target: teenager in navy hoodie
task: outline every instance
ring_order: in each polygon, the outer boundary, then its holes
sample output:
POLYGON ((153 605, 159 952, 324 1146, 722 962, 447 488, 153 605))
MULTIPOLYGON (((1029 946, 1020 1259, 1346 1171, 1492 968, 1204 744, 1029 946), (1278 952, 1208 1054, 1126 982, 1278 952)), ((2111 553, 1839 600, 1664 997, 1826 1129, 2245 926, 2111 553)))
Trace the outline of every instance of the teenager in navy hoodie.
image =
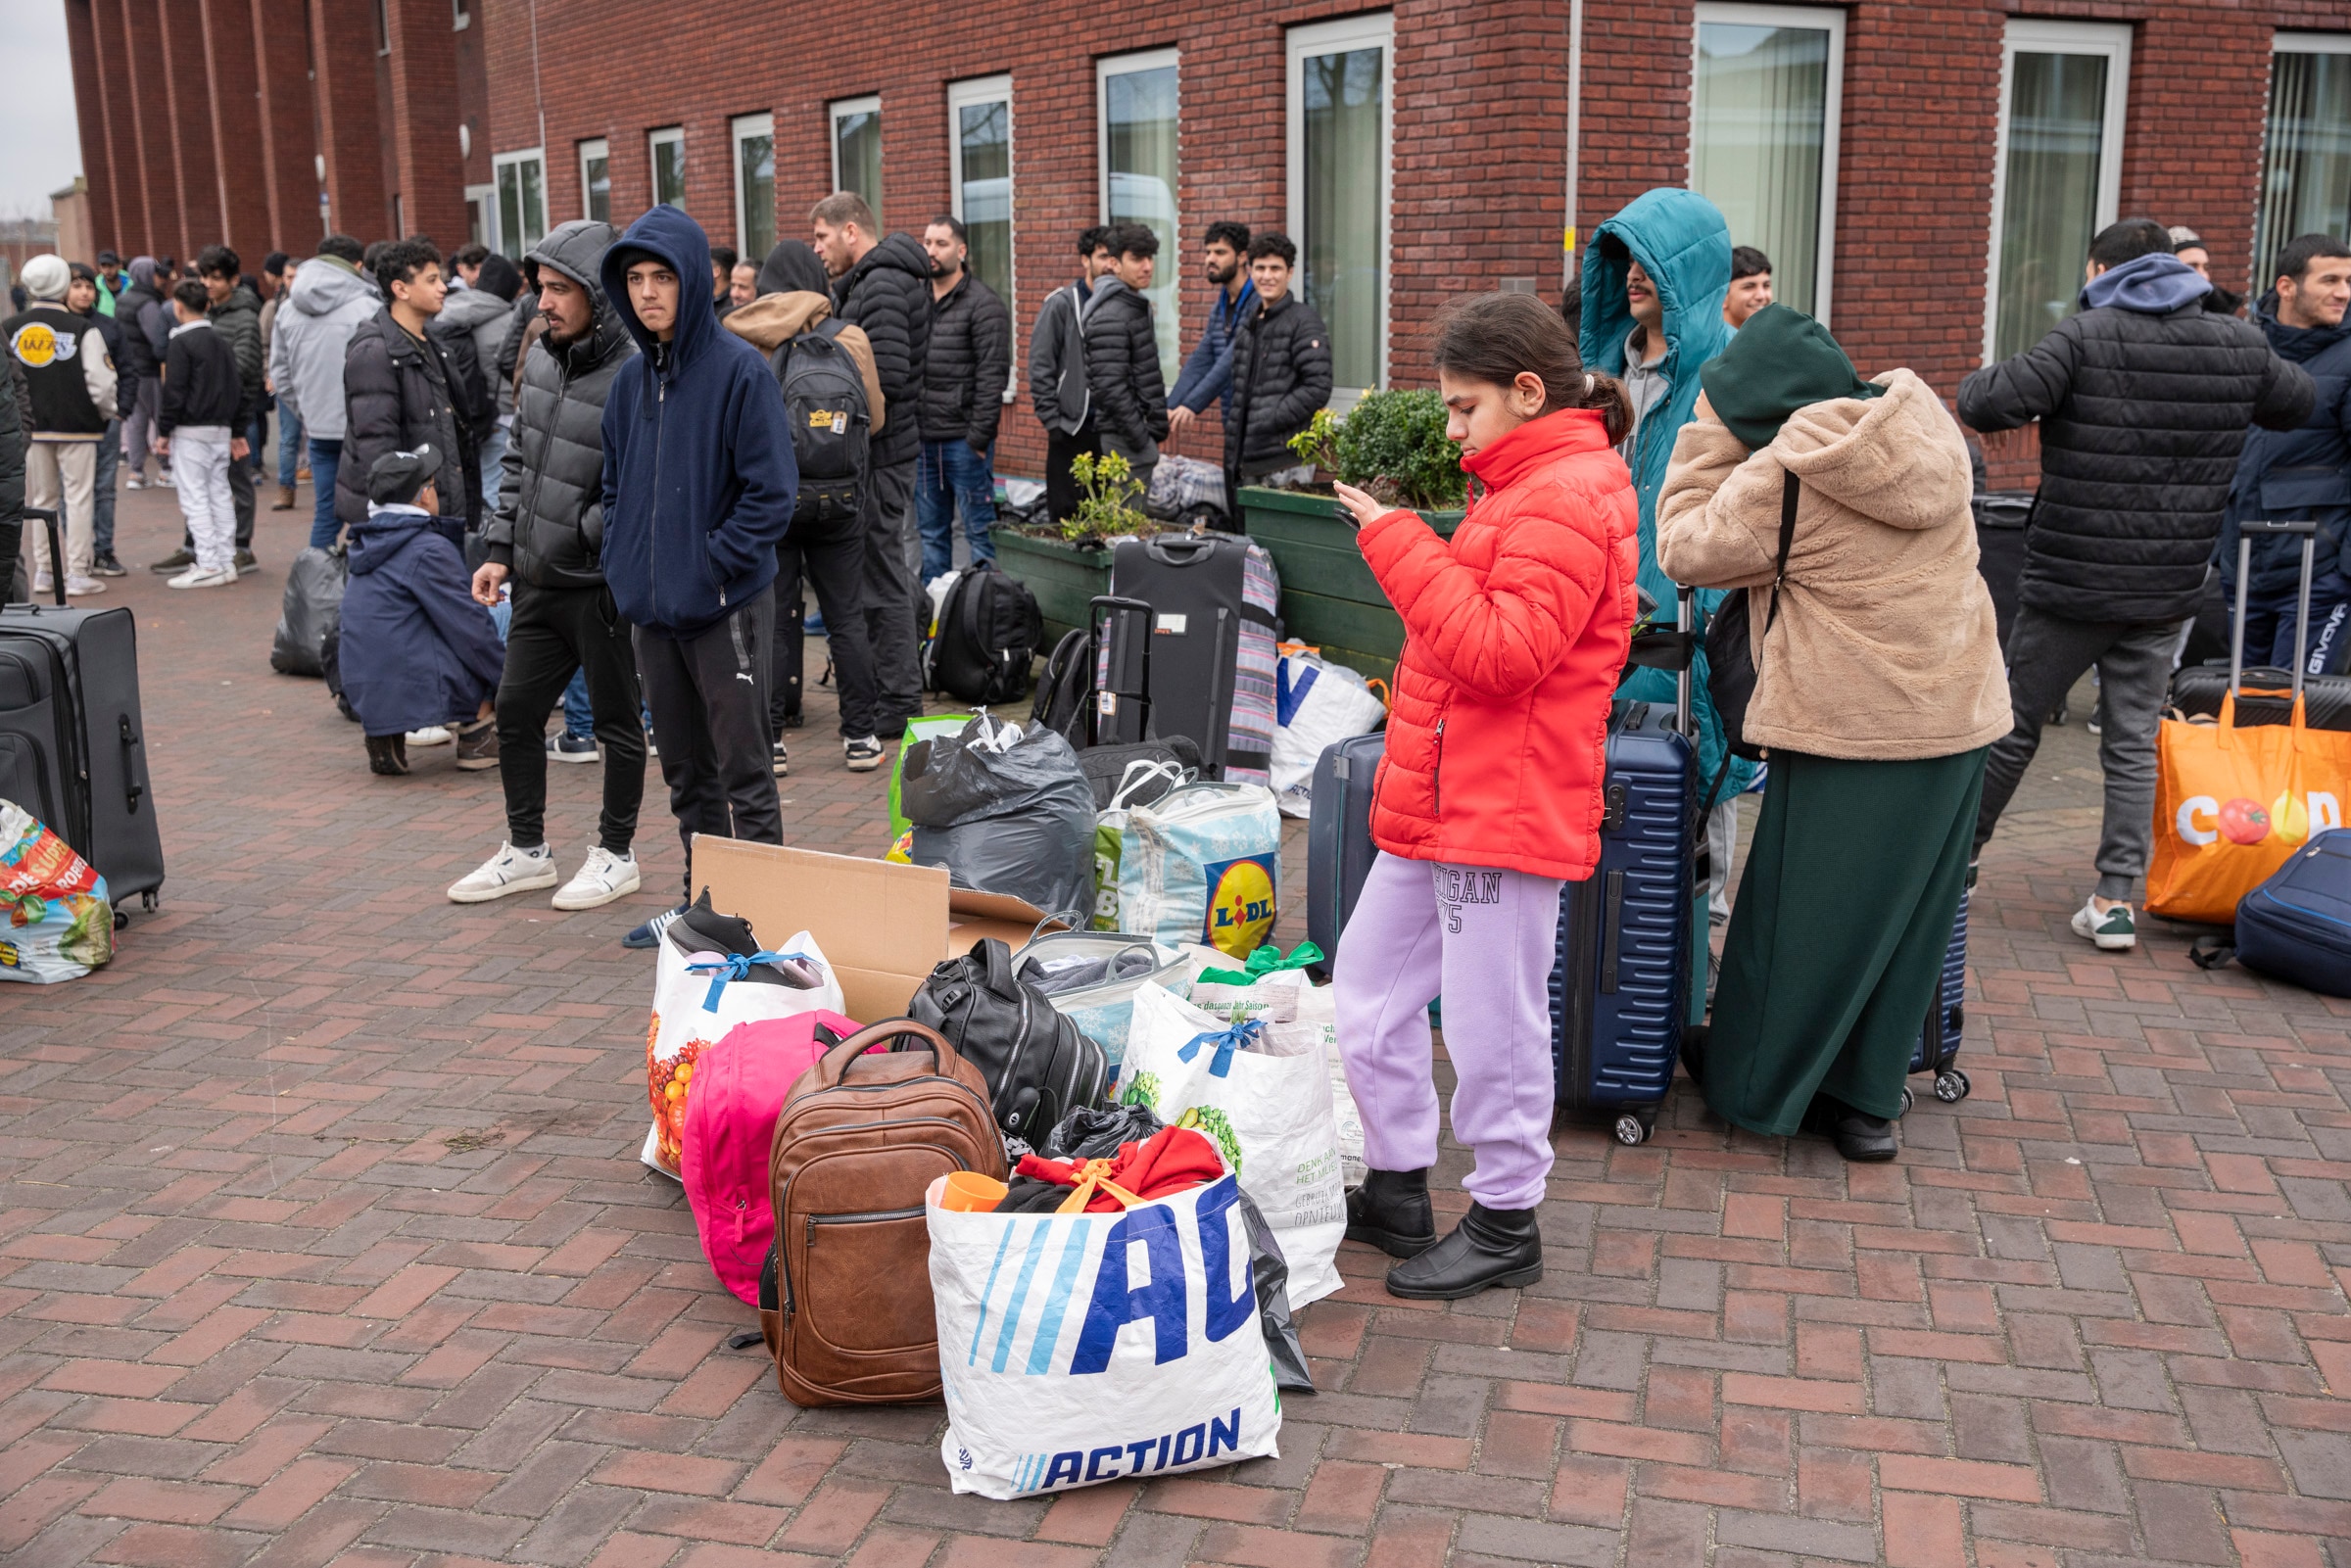
MULTIPOLYGON (((635 625, 637 652, 659 759, 688 854, 687 896, 692 897, 691 842, 696 832, 773 843, 782 839, 767 715, 777 550, 793 511, 798 474, 779 385, 762 356, 746 341, 724 332, 703 300, 711 252, 704 230, 675 207, 659 206, 635 221, 601 262, 603 289, 642 354, 614 379, 603 412, 603 574, 620 613, 635 625)), ((675 913, 635 927, 623 944, 652 947, 675 913)))

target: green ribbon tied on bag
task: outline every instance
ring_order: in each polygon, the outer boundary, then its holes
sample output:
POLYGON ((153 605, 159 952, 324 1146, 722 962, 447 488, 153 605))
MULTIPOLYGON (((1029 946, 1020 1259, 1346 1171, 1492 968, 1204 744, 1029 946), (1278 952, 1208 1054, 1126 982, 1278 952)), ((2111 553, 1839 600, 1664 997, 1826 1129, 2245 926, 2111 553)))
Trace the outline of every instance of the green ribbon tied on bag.
POLYGON ((1269 943, 1261 946, 1250 954, 1244 971, 1211 969, 1202 971, 1197 979, 1204 983, 1250 985, 1277 972, 1300 970, 1323 961, 1326 955, 1311 940, 1302 942, 1285 958, 1275 945, 1269 943))

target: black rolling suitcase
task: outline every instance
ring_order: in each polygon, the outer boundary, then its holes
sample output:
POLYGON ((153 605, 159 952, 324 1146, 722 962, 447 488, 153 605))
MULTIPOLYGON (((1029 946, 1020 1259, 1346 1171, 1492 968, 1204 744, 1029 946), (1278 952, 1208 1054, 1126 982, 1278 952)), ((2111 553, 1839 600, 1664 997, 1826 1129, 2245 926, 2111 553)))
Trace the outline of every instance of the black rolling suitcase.
POLYGON ((1344 738, 1323 749, 1313 778, 1309 825, 1308 937, 1326 957, 1316 969, 1325 976, 1376 853, 1370 834, 1370 807, 1377 771, 1385 750, 1383 732, 1344 738))
POLYGON ((2241 522, 2231 657, 2178 670, 2173 677, 2168 704, 2185 718, 2217 718, 2224 696, 2234 689, 2233 723, 2241 727, 2290 723, 2294 689, 2300 689, 2308 728, 2351 732, 2351 676, 2303 674, 2298 683, 2294 671, 2271 666, 2243 667, 2242 634, 2249 584, 2250 534, 2299 534, 2302 547, 2296 665, 2306 662, 2317 524, 2311 521, 2254 520, 2241 522))
MULTIPOLYGON (((1210 533, 1121 540, 1113 550, 1111 595, 1151 606, 1148 681, 1151 734, 1159 737, 1185 736, 1199 746, 1206 778, 1267 784, 1275 717, 1278 576, 1268 552, 1243 536, 1210 533)), ((1128 621, 1114 621, 1103 651, 1106 666, 1126 668, 1134 655, 1127 646, 1128 621)))
MULTIPOLYGON (((163 851, 149 781, 139 697, 134 618, 127 608, 85 609, 65 606, 61 574, 57 606, 10 605, 0 609, 0 794, 34 812, 106 879, 117 910, 124 909, 134 893, 153 909, 165 876, 163 851)), ((62 544, 54 512, 27 507, 25 517, 46 522, 51 532, 51 560, 63 562, 62 544)))
POLYGON ((2027 533, 2036 497, 2033 492, 1990 492, 1973 497, 1971 504, 1979 549, 1979 570, 1994 603, 1998 641, 2006 648, 2017 608, 2027 533))

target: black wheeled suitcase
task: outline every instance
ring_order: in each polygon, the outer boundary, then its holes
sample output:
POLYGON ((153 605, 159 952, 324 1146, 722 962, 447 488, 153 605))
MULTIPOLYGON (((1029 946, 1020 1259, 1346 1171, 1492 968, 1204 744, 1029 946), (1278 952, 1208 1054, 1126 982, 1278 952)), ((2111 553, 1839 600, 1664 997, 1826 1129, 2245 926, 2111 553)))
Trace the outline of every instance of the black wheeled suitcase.
POLYGON ((1323 750, 1314 773, 1309 823, 1308 937, 1326 957, 1317 969, 1326 974, 1376 853, 1370 832, 1370 807, 1377 771, 1384 754, 1384 732, 1341 739, 1323 750))
MULTIPOLYGON (((34 812, 106 879, 117 910, 125 909, 134 893, 153 909, 166 873, 148 772, 139 696, 134 618, 129 610, 10 604, 0 610, 0 794, 34 812)), ((52 531, 52 560, 64 559, 53 515, 27 508, 26 517, 46 520, 52 531)))
POLYGON ((2224 697, 2234 689, 2233 724, 2242 727, 2290 724, 2295 690, 2300 690, 2308 728, 2351 732, 2351 675, 2296 674, 2293 669, 2242 665, 2242 635, 2249 583, 2251 534, 2299 534, 2302 546, 2296 665, 2305 663, 2310 617, 2309 602, 2314 571, 2316 522, 2247 519, 2240 524, 2234 622, 2231 634, 2231 658, 2178 669, 2170 687, 2169 706, 2187 719, 2217 718, 2224 697))
MULTIPOLYGON (((1148 675, 1151 734, 1159 738, 1185 736, 1199 745, 1206 778, 1268 784, 1275 714, 1278 574, 1266 550, 1241 535, 1175 534, 1120 540, 1112 554, 1111 594, 1152 607, 1148 675)), ((1112 669, 1123 667, 1130 655, 1119 646, 1119 627, 1103 656, 1112 669)))
POLYGON ((2036 496, 2031 492, 1991 492, 1974 497, 1971 504, 1979 549, 1979 570, 1993 600, 1998 641, 2005 649, 2017 609, 2026 539, 2036 496))
MULTIPOLYGON (((1967 1097, 1972 1088, 1965 1072, 1955 1065, 1963 1031, 1966 957, 1968 942, 1969 911, 1976 879, 1972 868, 1962 890, 1953 929, 1934 997, 1910 1065, 1910 1074, 1933 1074, 1932 1091, 1938 1100, 1949 1105, 1967 1097)), ((1910 1109, 1912 1093, 1905 1087, 1903 1111, 1910 1109)))

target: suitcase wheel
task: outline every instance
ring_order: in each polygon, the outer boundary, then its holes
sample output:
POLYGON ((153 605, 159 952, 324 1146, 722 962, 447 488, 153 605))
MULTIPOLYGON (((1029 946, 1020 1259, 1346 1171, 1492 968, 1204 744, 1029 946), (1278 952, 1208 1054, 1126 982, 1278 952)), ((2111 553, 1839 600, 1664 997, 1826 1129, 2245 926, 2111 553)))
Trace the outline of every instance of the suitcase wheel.
POLYGON ((1938 1073, 1934 1081, 1933 1090, 1939 1101, 1947 1104, 1954 1104, 1968 1096, 1971 1091, 1971 1084, 1965 1072, 1955 1067, 1938 1073))
POLYGON ((1901 1091, 1901 1101, 1900 1108, 1897 1112, 1897 1118, 1907 1116, 1915 1104, 1915 1097, 1913 1092, 1906 1084, 1901 1091))
POLYGON ((1637 1146, 1650 1140, 1653 1134, 1653 1125, 1634 1113, 1627 1112, 1620 1115, 1613 1123, 1612 1132, 1618 1143, 1628 1146, 1637 1146))
POLYGON ((152 890, 141 893, 142 908, 150 913, 160 908, 160 895, 152 890))

